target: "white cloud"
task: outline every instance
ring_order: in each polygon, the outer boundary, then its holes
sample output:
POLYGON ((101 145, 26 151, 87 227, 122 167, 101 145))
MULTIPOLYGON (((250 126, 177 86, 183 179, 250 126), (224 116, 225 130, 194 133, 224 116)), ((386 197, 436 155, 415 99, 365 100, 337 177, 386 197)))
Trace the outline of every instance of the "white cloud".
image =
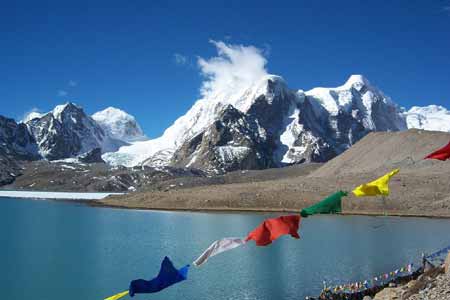
POLYGON ((79 84, 77 82, 73 80, 69 80, 68 85, 70 87, 75 87, 79 84))
POLYGON ((237 45, 227 44, 221 41, 210 41, 217 48, 218 56, 207 59, 199 57, 198 62, 201 72, 205 79, 201 88, 201 92, 203 96, 212 95, 225 93, 231 90, 243 89, 248 87, 258 81, 264 76, 268 74, 266 68, 267 61, 262 50, 252 46, 237 45))
POLYGON ((68 95, 68 92, 64 90, 58 90, 58 91, 57 93, 59 97, 64 97, 68 95))
POLYGON ((44 115, 41 110, 35 107, 30 110, 24 113, 22 117, 19 119, 23 122, 26 122, 34 118, 40 117, 44 115))
POLYGON ((181 54, 177 53, 175 53, 174 56, 174 60, 176 64, 181 65, 186 65, 188 62, 188 58, 185 56, 181 54))

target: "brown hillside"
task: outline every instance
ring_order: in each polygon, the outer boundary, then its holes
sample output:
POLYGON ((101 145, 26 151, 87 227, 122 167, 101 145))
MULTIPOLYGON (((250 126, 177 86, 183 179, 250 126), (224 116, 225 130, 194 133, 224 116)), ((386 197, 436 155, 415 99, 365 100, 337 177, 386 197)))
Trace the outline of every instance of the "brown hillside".
POLYGON ((400 168, 403 173, 423 173, 432 174, 446 172, 449 170, 450 164, 440 161, 423 159, 426 155, 447 144, 450 140, 450 133, 418 130, 417 129, 400 132, 375 132, 369 134, 343 153, 330 161, 311 174, 310 177, 322 177, 339 176, 363 173, 382 173, 393 168, 400 168))

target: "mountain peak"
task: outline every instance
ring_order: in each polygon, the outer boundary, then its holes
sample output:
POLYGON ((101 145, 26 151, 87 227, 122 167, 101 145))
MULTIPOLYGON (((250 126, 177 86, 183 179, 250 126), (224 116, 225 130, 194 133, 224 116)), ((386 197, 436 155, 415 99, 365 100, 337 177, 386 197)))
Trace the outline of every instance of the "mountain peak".
POLYGON ((414 128, 428 130, 450 132, 450 111, 444 107, 437 105, 431 105, 423 107, 414 106, 408 111, 405 114, 408 126, 408 128, 414 128))
POLYGON ((354 74, 352 75, 351 75, 343 86, 347 88, 354 87, 358 88, 364 86, 369 86, 371 85, 367 78, 360 74, 354 74))
POLYGON ((121 109, 110 106, 103 110, 96 113, 97 114, 104 114, 112 116, 117 115, 126 116, 129 118, 135 119, 134 118, 134 117, 122 110, 121 109))
POLYGON ((91 116, 102 128, 106 132, 112 137, 118 140, 128 142, 141 141, 147 139, 141 128, 133 116, 120 109, 110 106, 103 110, 96 113, 91 116))
POLYGON ((412 113, 431 114, 437 113, 446 114, 450 114, 450 110, 449 112, 445 107, 438 105, 429 105, 427 106, 421 107, 415 106, 411 107, 411 109, 407 112, 412 113))
POLYGON ((74 110, 77 111, 82 110, 82 108, 71 102, 67 102, 67 103, 60 105, 55 106, 55 107, 52 112, 53 116, 57 119, 61 121, 61 116, 63 112, 68 110, 70 111, 74 110))

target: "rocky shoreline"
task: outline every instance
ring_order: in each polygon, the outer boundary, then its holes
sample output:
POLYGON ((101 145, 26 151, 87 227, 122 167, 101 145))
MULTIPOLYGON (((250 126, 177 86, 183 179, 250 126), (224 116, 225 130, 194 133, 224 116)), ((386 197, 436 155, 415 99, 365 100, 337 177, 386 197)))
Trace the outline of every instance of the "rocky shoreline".
MULTIPOLYGON (((373 300, 446 300, 450 300, 450 272, 449 268, 450 260, 450 253, 444 266, 440 266, 431 269, 425 272, 416 279, 402 285, 397 286, 393 285, 382 290, 373 297, 373 300)), ((372 299, 367 297, 365 300, 372 299)))
POLYGON ((357 289, 353 292, 348 292, 343 293, 338 291, 332 291, 332 289, 325 289, 318 298, 311 297, 307 297, 306 300, 312 300, 316 299, 321 300, 450 300, 450 252, 448 252, 447 257, 443 264, 434 265, 423 259, 423 266, 409 275, 395 278, 388 282, 381 285, 376 285, 364 290, 357 289))

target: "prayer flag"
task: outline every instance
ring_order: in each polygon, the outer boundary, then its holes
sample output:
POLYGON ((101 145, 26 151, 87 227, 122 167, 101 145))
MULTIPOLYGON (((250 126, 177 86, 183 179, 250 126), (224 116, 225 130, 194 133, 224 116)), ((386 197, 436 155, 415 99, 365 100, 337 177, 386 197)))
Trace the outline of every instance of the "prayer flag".
POLYGON ((375 180, 366 184, 361 185, 354 189, 353 192, 354 195, 359 197, 364 196, 388 195, 389 195, 389 186, 388 186, 390 178, 399 172, 399 169, 396 169, 375 180))
POLYGON ((128 289, 127 291, 121 292, 119 293, 104 299, 105 300, 116 300, 121 298, 129 294, 129 293, 128 289))
POLYGON ((436 159, 444 161, 450 158, 450 142, 445 146, 426 156, 425 159, 436 159))
POLYGON ((206 262, 209 258, 225 251, 233 249, 246 243, 245 239, 239 238, 224 238, 213 242, 196 260, 192 263, 197 267, 206 262))
POLYGON ((131 281, 129 289, 129 293, 131 297, 139 293, 155 293, 160 291, 174 284, 187 279, 187 275, 189 267, 189 264, 180 269, 179 270, 175 268, 169 258, 166 256, 162 262, 160 270, 158 276, 153 279, 149 281, 143 279, 139 279, 131 281))
POLYGON ((288 216, 282 216, 277 218, 267 219, 251 232, 249 234, 246 239, 246 241, 255 240, 257 246, 265 246, 271 243, 279 237, 286 234, 289 234, 293 237, 298 239, 300 237, 297 232, 299 228, 300 215, 290 215, 288 216))
POLYGON ((347 196, 347 192, 340 191, 331 195, 319 202, 309 207, 302 210, 301 215, 302 217, 306 217, 310 215, 319 214, 323 214, 338 213, 342 212, 342 206, 341 199, 343 196, 347 196))

